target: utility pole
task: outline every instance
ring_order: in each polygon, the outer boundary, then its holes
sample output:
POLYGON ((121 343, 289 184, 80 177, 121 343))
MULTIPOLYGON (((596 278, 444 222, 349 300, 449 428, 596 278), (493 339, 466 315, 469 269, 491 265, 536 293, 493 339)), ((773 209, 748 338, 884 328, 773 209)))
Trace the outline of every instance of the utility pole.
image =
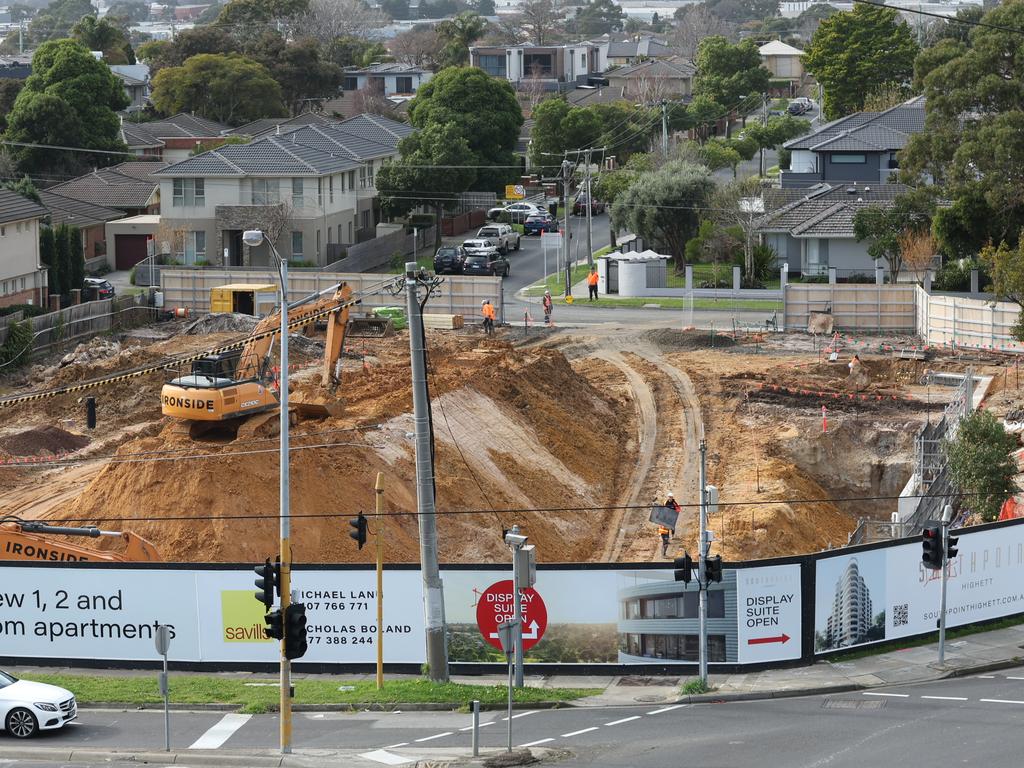
POLYGON ((667 159, 668 151, 668 118, 667 105, 668 103, 666 99, 661 99, 662 121, 662 153, 667 159))
MULTIPOLYGON (((279 460, 280 508, 280 609, 283 623, 291 600, 290 587, 290 575, 292 558, 290 549, 289 416, 288 368, 289 364, 288 349, 288 262, 277 254, 281 283, 280 380, 280 456, 279 460)), ((280 751, 284 754, 291 754, 292 724, 290 668, 290 661, 286 654, 286 643, 283 636, 280 645, 280 751)), ((274 244, 267 238, 272 248, 274 244)))
POLYGON ((383 495, 384 489, 382 472, 378 472, 376 476, 375 489, 375 521, 376 533, 375 537, 377 590, 377 653, 376 686, 378 690, 382 690, 384 681, 383 666, 383 529, 383 495))
POLYGON ((563 182, 563 201, 564 229, 562 239, 562 244, 565 274, 565 297, 571 297, 571 273, 569 240, 571 236, 570 229, 570 216, 571 208, 569 200, 569 193, 571 165, 567 158, 562 162, 563 182))
MULTIPOLYGON (((768 120, 768 98, 767 94, 762 94, 762 126, 766 128, 768 120)), ((760 149, 759 174, 759 178, 763 178, 765 173, 764 150, 763 145, 760 149)))
POLYGON ((706 458, 707 448, 706 439, 702 436, 699 443, 700 459, 700 468, 699 475, 700 491, 698 557, 699 617, 699 675, 702 682, 706 687, 707 681, 707 588, 706 569, 708 542, 707 537, 707 499, 706 458))
POLYGON ((941 523, 942 527, 941 544, 941 558, 940 605, 938 625, 939 631, 938 656, 938 663, 941 667, 944 663, 945 647, 946 621, 947 581, 949 538, 949 531, 953 510, 951 505, 945 505, 941 523))
MULTIPOLYGON (((416 262, 408 262, 405 266, 405 284, 409 322, 412 388, 414 409, 417 504, 421 567, 424 589, 424 603, 426 634, 426 650, 430 679, 439 682, 448 682, 448 667, 442 581, 439 572, 433 463, 431 444, 432 425, 430 420, 427 387, 422 311, 418 296, 419 280, 417 273, 419 268, 416 262)), ((425 282, 427 296, 438 282, 425 282)))
POLYGON ((586 185, 587 209, 586 213, 587 217, 587 259, 588 267, 593 266, 592 219, 592 207, 593 203, 592 190, 591 159, 592 149, 587 148, 585 156, 586 170, 586 185))

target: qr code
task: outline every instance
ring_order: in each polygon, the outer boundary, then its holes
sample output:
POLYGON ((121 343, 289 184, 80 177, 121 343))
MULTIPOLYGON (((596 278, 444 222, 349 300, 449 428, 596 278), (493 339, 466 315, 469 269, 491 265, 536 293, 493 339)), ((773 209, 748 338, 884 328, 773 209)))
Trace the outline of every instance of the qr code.
POLYGON ((907 603, 903 604, 895 605, 893 608, 893 627, 899 627, 909 625, 909 608, 907 603))

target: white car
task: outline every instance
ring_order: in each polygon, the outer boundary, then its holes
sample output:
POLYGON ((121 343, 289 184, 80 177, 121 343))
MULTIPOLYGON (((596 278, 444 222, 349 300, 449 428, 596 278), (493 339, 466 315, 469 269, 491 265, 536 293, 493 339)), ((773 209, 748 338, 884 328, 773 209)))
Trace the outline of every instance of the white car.
POLYGON ((32 737, 42 730, 59 729, 77 717, 77 705, 74 695, 65 689, 56 686, 18 679, 0 670, 0 730, 4 730, 13 737, 22 739, 32 737))
POLYGON ((523 223, 528 216, 546 212, 546 211, 533 203, 525 202, 520 202, 505 206, 490 209, 487 213, 488 220, 496 220, 504 213, 508 214, 512 223, 523 223))

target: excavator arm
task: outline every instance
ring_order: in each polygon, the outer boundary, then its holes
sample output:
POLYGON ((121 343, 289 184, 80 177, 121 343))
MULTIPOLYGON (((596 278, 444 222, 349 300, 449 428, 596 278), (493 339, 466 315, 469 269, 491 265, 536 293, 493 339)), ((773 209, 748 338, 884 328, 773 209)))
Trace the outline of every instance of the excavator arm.
POLYGON ((75 527, 55 526, 35 521, 24 521, 18 517, 0 517, 0 560, 66 561, 141 562, 158 562, 162 560, 155 546, 145 539, 130 532, 104 531, 95 527, 75 527), (91 549, 64 542, 56 541, 49 537, 54 534, 65 536, 82 536, 91 538, 106 537, 118 537, 126 544, 123 552, 109 552, 91 549))

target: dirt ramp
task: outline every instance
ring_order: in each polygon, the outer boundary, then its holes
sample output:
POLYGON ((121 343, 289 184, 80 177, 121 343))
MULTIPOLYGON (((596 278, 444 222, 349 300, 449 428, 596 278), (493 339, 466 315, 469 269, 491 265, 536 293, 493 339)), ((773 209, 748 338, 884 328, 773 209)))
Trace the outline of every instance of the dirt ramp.
POLYGON ((75 451, 89 444, 91 438, 69 432, 54 426, 44 426, 34 428, 0 438, 0 450, 12 456, 29 456, 52 455, 68 453, 75 451))

